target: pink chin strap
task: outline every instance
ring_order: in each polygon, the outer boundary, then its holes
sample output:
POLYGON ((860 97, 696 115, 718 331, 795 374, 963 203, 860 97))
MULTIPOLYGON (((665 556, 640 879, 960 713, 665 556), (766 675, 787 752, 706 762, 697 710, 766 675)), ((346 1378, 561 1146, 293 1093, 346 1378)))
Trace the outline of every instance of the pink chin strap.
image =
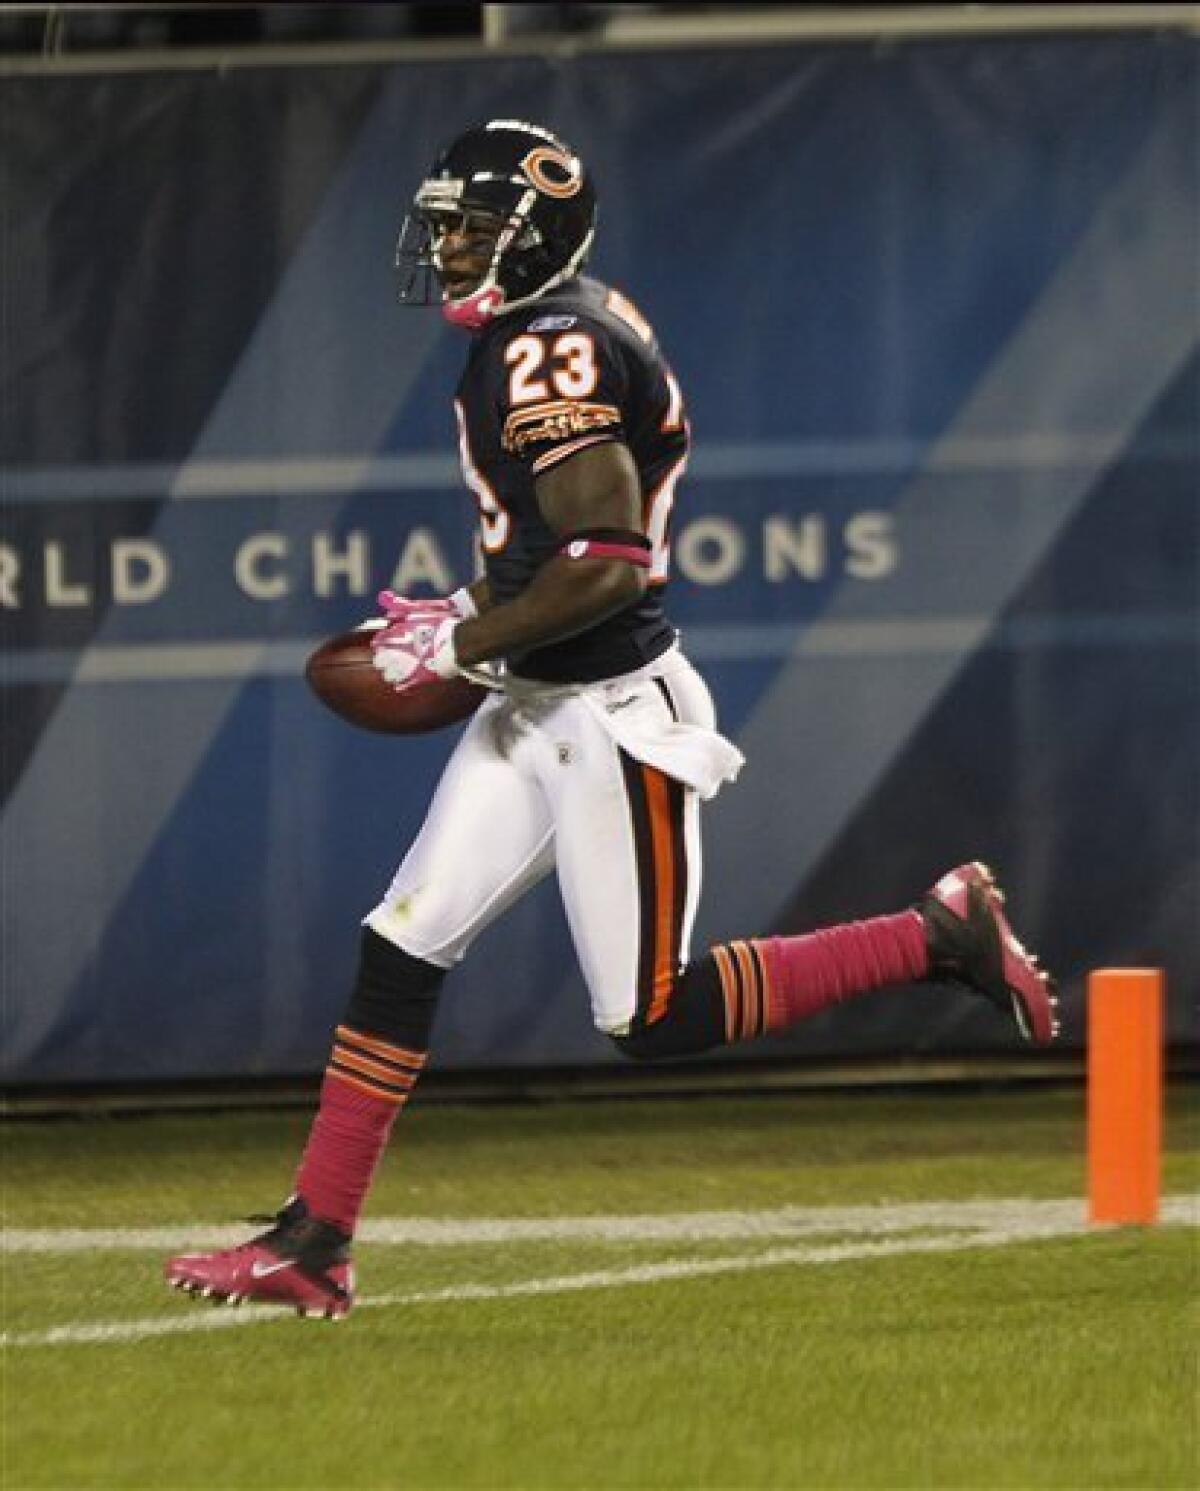
POLYGON ((454 301, 448 300, 443 303, 442 312, 444 319, 451 324, 470 330, 478 330, 494 315, 504 302, 504 292, 499 286, 492 286, 477 291, 459 300, 454 301))

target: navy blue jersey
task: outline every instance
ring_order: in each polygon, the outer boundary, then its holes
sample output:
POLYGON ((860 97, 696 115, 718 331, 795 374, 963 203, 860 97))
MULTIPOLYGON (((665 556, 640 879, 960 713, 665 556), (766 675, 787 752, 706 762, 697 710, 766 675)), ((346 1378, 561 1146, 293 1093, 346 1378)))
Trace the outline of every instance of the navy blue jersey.
POLYGON ((507 660, 512 671, 526 677, 557 682, 591 681, 635 670, 657 658, 675 639, 661 604, 667 576, 667 529, 674 488, 687 456, 688 434, 678 385, 659 351, 651 329, 625 297, 594 280, 579 277, 520 310, 496 318, 475 337, 456 401, 464 477, 479 505, 484 566, 493 601, 504 604, 519 595, 564 542, 544 521, 534 492, 537 476, 582 450, 604 441, 621 441, 630 450, 639 475, 645 530, 652 544, 651 583, 638 601, 577 635, 507 660))

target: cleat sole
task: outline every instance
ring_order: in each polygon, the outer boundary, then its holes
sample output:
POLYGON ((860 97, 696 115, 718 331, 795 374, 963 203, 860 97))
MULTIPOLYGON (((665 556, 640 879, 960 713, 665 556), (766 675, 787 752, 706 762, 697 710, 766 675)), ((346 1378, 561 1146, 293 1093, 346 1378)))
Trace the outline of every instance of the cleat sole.
POLYGON ((1002 939, 1008 949, 1036 979, 1037 991, 1045 1001, 1045 1020, 1039 1024, 1021 992, 1013 984, 1008 985, 1015 1019, 1020 1034, 1027 1043, 1038 1045, 1046 1045, 1059 1034, 1060 1026, 1057 1016, 1057 984, 1042 965, 1039 956, 1026 948, 1013 932, 1004 914, 1005 895, 989 866, 975 861, 975 867, 986 884, 986 895, 1002 928, 1002 939))

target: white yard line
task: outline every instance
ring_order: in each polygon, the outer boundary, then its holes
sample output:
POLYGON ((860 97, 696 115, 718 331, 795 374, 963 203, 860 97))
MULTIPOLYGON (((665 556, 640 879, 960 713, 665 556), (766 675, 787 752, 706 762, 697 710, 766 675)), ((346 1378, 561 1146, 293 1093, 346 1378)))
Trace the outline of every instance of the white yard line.
MULTIPOLYGON (((603 1234, 603 1240, 650 1241, 685 1237, 688 1241, 775 1236, 767 1230, 734 1232, 735 1218, 747 1226, 755 1219, 786 1218, 793 1231, 862 1231, 875 1234, 943 1225, 963 1229, 941 1237, 915 1236, 887 1240, 787 1246, 721 1258, 677 1259, 622 1268, 536 1278, 505 1284, 460 1284, 439 1289, 359 1298, 358 1310, 481 1301, 623 1287, 788 1266, 814 1266, 909 1254, 955 1252, 1049 1238, 1080 1236, 1090 1231, 1078 1201, 1005 1202, 842 1208, 789 1208, 774 1212, 689 1214, 651 1218, 618 1217, 562 1219, 557 1223, 535 1224, 495 1221, 475 1223, 423 1223, 422 1227, 489 1228, 488 1234, 471 1233, 471 1241, 530 1241, 529 1226, 576 1226, 593 1230, 550 1234, 554 1240, 602 1237, 595 1229, 604 1223, 617 1230, 603 1234), (630 1226, 653 1222, 658 1230, 630 1235, 630 1226), (661 1228, 672 1224, 694 1230, 667 1234, 661 1228)), ((191 1309, 186 1314, 62 1326, 41 1331, 0 1335, 0 1348, 124 1343, 164 1336, 230 1328, 290 1318, 293 1312, 273 1307, 249 1306, 236 1309, 191 1309)), ((1169 1198, 1163 1205, 1162 1220, 1197 1225, 1197 1196, 1169 1198)), ((415 1223, 374 1223, 375 1229, 405 1229, 404 1241, 411 1241, 415 1223)))
MULTIPOLYGON (((882 1204, 839 1207, 790 1207, 756 1210, 537 1218, 393 1219, 364 1222, 357 1235, 362 1244, 431 1247, 567 1242, 700 1242, 751 1239, 784 1239, 815 1234, 850 1233, 885 1234, 924 1228, 977 1228, 1024 1224, 1033 1216, 1062 1223, 1084 1221, 1085 1209, 1081 1200, 1011 1200, 882 1204)), ((116 1250, 169 1252, 234 1246, 254 1233, 245 1223, 215 1226, 197 1223, 169 1228, 64 1229, 5 1229, 0 1235, 0 1252, 48 1254, 116 1250)), ((1200 1221, 1200 1196, 1177 1196, 1163 1201, 1163 1221, 1200 1221)))
MULTIPOLYGON (((854 1243, 817 1247, 800 1246, 769 1249, 760 1253, 713 1259, 673 1260, 619 1269, 537 1278, 499 1285, 465 1284, 430 1290, 360 1298, 355 1309, 388 1308, 490 1300, 639 1285, 792 1265, 815 1265, 907 1253, 951 1251, 1021 1241, 1033 1237, 1070 1235, 1081 1230, 1082 1224, 1070 1224, 1064 1228, 1023 1232, 1012 1229, 871 1243, 854 1243)), ((69 1325, 42 1331, 0 1336, 3 1348, 124 1343, 154 1337, 215 1330, 291 1318, 293 1310, 260 1306, 199 1310, 194 1304, 187 1315, 69 1325)))

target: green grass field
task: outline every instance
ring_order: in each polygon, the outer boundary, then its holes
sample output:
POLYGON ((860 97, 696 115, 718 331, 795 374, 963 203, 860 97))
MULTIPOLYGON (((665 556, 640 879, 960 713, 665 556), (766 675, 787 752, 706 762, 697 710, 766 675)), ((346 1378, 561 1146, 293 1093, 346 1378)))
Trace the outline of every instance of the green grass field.
MULTIPOLYGON (((1087 1230, 1083 1223, 1083 1093, 1075 1088, 588 1102, 464 1107, 417 1103, 404 1115, 369 1208, 370 1237, 358 1249, 361 1307, 342 1325, 195 1304, 160 1283, 166 1228, 200 1239, 285 1195, 308 1121, 300 1114, 237 1114, 15 1123, 5 1127, 3 1488, 819 1487, 1193 1487, 1200 1479, 1197 1379, 1197 1217, 1151 1229, 1087 1230), (69 1236, 72 1229, 131 1229, 119 1236, 69 1236), (483 1218, 529 1224, 480 1230, 483 1218), (459 1224, 421 1231, 419 1218, 459 1224)), ((1200 1190, 1197 1107, 1182 1087, 1171 1094, 1164 1191, 1179 1198, 1200 1190)))

